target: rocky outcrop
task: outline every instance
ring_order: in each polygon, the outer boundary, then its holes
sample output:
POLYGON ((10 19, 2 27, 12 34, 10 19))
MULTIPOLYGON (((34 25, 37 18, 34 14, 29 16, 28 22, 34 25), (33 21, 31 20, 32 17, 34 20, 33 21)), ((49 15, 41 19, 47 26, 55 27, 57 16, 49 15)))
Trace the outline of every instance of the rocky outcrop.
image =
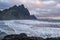
POLYGON ((47 38, 44 40, 60 40, 60 37, 56 37, 58 38, 47 38))
POLYGON ((30 37, 25 34, 26 33, 20 33, 22 34, 17 34, 9 35, 5 36, 2 40, 60 40, 60 37, 54 38, 48 38, 44 39, 40 37, 30 37))
POLYGON ((35 19, 37 18, 33 15, 30 15, 30 14, 27 8, 25 8, 23 4, 19 6, 14 5, 16 6, 11 7, 8 9, 6 9, 2 11, 0 11, 0 14, 1 18, 0 19, 4 20, 17 19, 35 19))
POLYGON ((1 40, 5 37, 4 36, 8 35, 4 32, 1 32, 0 30, 0 40, 1 40))
POLYGON ((12 35, 8 35, 3 38, 2 40, 43 40, 43 38, 37 37, 29 37, 24 33, 22 33, 18 35, 16 34, 12 35))

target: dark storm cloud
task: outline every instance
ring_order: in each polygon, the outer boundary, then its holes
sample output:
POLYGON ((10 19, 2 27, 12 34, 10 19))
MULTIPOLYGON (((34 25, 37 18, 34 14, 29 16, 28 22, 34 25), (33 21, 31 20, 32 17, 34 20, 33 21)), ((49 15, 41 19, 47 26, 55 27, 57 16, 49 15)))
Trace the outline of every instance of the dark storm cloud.
POLYGON ((12 4, 5 2, 1 2, 0 0, 0 9, 5 9, 10 7, 11 5, 12 7, 12 4))
POLYGON ((15 2, 18 2, 14 0, 0 0, 0 9, 6 9, 12 6, 17 4, 18 3, 15 4, 15 2))
POLYGON ((6 3, 1 3, 0 1, 0 9, 4 9, 9 7, 10 5, 6 3))

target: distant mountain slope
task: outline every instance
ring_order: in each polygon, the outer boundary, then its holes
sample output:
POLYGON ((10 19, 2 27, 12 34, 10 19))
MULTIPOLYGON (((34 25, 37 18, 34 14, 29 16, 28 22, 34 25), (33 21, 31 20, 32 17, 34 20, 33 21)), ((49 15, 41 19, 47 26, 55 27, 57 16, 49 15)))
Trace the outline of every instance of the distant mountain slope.
POLYGON ((43 18, 45 19, 41 18, 43 19, 39 19, 37 20, 42 21, 53 22, 60 22, 60 19, 55 19, 43 18))
POLYGON ((6 9, 2 11, 0 11, 0 20, 8 20, 11 19, 9 20, 14 19, 35 19, 37 18, 33 15, 30 15, 30 14, 27 8, 25 8, 23 4, 19 6, 14 5, 16 6, 11 7, 8 9, 6 9))

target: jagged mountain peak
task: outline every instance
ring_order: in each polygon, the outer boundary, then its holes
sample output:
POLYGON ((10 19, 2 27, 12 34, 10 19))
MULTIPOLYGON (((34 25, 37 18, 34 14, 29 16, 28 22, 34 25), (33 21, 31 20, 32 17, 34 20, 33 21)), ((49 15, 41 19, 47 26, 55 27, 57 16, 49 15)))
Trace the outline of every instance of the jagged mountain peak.
POLYGON ((25 8, 23 4, 22 4, 17 7, 20 7, 25 8))
POLYGON ((11 19, 35 19, 37 18, 33 15, 30 15, 30 13, 27 8, 25 8, 23 4, 18 6, 16 5, 15 5, 12 7, 11 7, 8 9, 3 10, 1 14, 0 12, 1 15, 2 13, 1 17, 2 15, 2 19, 8 19, 6 20, 11 19))

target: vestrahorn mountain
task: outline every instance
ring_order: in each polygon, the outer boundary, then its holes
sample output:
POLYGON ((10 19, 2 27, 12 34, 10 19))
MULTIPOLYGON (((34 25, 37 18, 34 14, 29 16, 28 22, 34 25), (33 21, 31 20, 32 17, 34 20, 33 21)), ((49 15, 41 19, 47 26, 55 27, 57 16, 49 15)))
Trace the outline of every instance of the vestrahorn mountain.
POLYGON ((6 9, 2 11, 0 11, 0 20, 8 20, 21 19, 37 19, 34 15, 30 15, 30 14, 27 8, 25 8, 23 4, 18 6, 14 5, 15 6, 8 8, 10 9, 6 9))

